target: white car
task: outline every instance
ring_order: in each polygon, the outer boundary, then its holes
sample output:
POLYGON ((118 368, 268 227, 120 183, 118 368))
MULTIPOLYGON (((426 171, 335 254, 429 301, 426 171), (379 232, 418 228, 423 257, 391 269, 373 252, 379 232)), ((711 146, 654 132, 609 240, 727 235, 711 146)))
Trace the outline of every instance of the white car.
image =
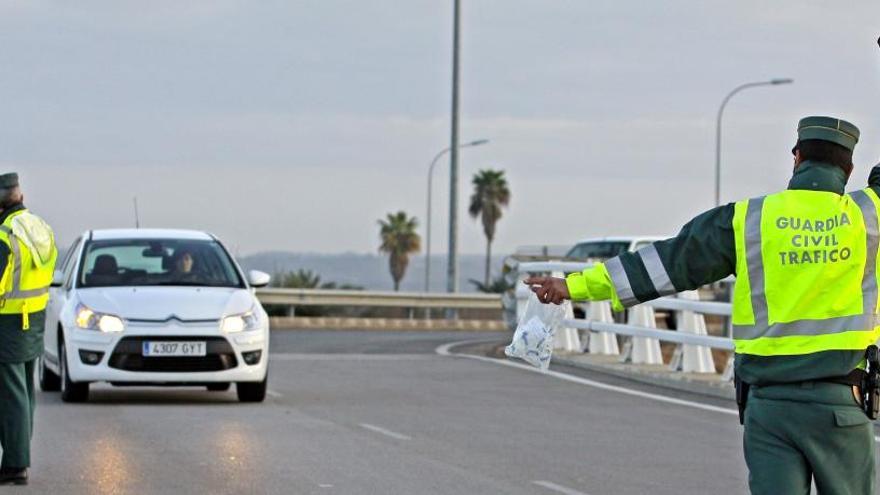
POLYGON ((38 367, 39 381, 43 391, 60 391, 65 402, 82 402, 88 399, 90 382, 108 382, 114 385, 204 386, 213 391, 227 390, 233 382, 241 402, 261 402, 265 399, 268 373, 269 327, 267 314, 255 296, 253 288, 268 285, 270 276, 253 270, 245 276, 230 254, 214 236, 198 231, 146 229, 90 230, 75 241, 58 266, 53 280, 47 309, 44 351, 38 367))

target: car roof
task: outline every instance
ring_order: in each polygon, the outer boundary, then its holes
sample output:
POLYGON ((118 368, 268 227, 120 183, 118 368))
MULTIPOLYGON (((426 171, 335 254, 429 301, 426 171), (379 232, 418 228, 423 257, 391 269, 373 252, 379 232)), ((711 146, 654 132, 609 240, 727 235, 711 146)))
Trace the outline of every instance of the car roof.
POLYGON ((640 241, 656 241, 669 238, 665 236, 646 235, 644 236, 618 236, 594 238, 588 238, 577 241, 575 245, 587 243, 610 242, 625 242, 630 243, 640 241))
POLYGON ((98 229, 91 231, 91 239, 96 240, 140 239, 174 239, 197 240, 215 240, 211 234, 202 231, 179 229, 98 229))

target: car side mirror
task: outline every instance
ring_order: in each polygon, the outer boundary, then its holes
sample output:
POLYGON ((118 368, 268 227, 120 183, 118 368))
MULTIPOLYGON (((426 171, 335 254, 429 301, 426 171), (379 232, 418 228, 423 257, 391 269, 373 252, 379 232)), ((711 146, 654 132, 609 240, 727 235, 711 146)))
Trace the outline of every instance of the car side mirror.
POLYGON ((61 287, 64 282, 64 276, 63 272, 59 270, 54 270, 53 277, 51 283, 51 287, 61 287))
POLYGON ((264 272, 256 270, 250 270, 247 275, 248 282, 251 287, 258 288, 268 286, 271 280, 271 276, 264 272))

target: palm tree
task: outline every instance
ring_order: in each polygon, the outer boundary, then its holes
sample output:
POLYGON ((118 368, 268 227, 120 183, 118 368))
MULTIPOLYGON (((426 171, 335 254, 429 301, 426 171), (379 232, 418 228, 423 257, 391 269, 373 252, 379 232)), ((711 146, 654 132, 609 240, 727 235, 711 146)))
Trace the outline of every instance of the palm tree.
MULTIPOLYGON (((363 287, 350 284, 338 284, 334 282, 323 282, 319 274, 309 269, 301 269, 294 271, 288 271, 280 272, 276 270, 271 283, 272 287, 285 288, 308 289, 319 289, 328 290, 332 289, 351 290, 363 290, 363 287)), ((351 312, 351 308, 338 308, 327 306, 297 306, 296 315, 305 317, 326 316, 333 314, 346 314, 351 312)), ((267 305, 265 309, 272 316, 289 316, 289 308, 282 306, 267 305)))
POLYGON ((387 214, 386 220, 379 220, 381 245, 380 251, 389 254, 389 265, 394 284, 394 290, 398 292, 400 282, 404 276, 409 260, 409 255, 420 251, 421 238, 416 231, 418 223, 415 217, 409 217, 403 210, 393 214, 387 214))
POLYGON ((278 273, 272 278, 273 286, 283 288, 295 288, 313 289, 321 287, 321 277, 316 273, 310 270, 300 269, 298 270, 278 273))
POLYGON ((477 280, 471 279, 469 280, 478 292, 493 294, 503 294, 514 288, 514 284, 510 283, 505 275, 500 275, 491 281, 491 283, 487 285, 477 280))
POLYGON ((339 284, 335 282, 322 282, 321 276, 311 270, 304 269, 300 269, 296 271, 278 272, 272 277, 272 286, 282 288, 324 289, 357 290, 363 290, 363 287, 347 283, 339 284))
POLYGON ((486 169, 478 172, 473 176, 472 183, 475 188, 470 200, 469 212, 472 218, 481 217, 484 233, 487 239, 484 286, 490 286, 491 245, 495 235, 496 225, 502 215, 502 208, 508 206, 511 194, 503 171, 486 169))

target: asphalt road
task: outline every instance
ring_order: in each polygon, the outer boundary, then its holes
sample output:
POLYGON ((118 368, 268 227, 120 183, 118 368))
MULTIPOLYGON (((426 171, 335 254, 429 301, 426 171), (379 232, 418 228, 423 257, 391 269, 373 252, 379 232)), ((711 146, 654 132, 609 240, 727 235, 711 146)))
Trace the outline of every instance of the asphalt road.
POLYGON ((63 404, 57 394, 39 395, 31 485, 26 488, 1 487, 0 493, 43 494, 560 494, 568 495, 745 493, 747 475, 741 453, 741 431, 735 417, 723 412, 734 407, 731 403, 662 390, 574 370, 556 369, 576 376, 573 381, 471 358, 437 355, 437 346, 467 339, 508 338, 492 334, 376 332, 278 332, 274 333, 269 398, 261 405, 237 404, 234 392, 208 392, 196 389, 141 389, 96 387, 91 403, 80 405, 63 404), (702 408, 645 397, 645 393, 710 406, 702 408), (600 389, 590 379, 609 385, 600 389), (635 392, 620 393, 619 385, 635 392))

